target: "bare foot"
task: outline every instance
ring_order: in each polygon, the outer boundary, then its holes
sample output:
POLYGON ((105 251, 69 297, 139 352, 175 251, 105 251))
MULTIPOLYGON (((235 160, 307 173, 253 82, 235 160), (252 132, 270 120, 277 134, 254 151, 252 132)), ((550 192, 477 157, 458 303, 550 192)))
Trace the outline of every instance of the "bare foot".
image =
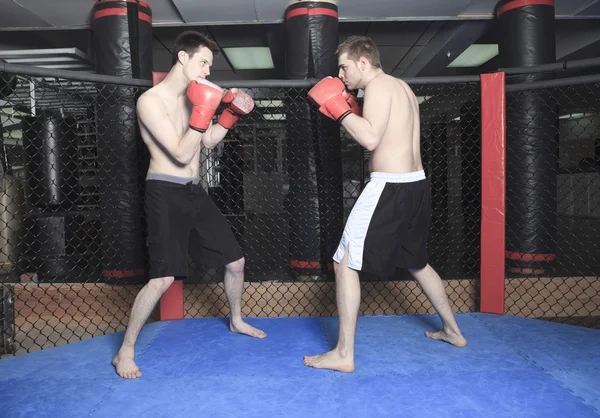
POLYGON ((343 372, 350 373, 354 372, 355 368, 353 357, 349 356, 343 357, 336 348, 331 351, 320 355, 312 356, 305 356, 303 363, 307 366, 320 369, 328 369, 343 372))
POLYGON ((460 332, 452 332, 443 330, 436 332, 425 332, 426 336, 434 340, 444 341, 453 345, 457 347, 465 347, 467 344, 467 342, 460 332))
POLYGON ((134 361, 134 349, 122 347, 119 352, 115 357, 112 362, 113 366, 115 366, 117 374, 123 378, 129 379, 133 379, 141 377, 141 373, 138 367, 134 361))
POLYGON ((237 321, 230 321, 230 329, 232 332, 247 335, 252 337, 261 339, 266 337, 268 335, 263 331, 258 329, 246 323, 242 320, 237 321))

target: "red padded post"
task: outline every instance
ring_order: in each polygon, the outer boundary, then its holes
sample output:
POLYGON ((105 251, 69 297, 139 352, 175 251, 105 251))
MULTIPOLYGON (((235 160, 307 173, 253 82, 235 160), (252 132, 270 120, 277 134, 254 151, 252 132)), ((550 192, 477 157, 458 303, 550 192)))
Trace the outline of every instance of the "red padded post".
POLYGON ((505 280, 505 240, 506 190, 506 110, 505 73, 481 74, 481 94, 482 174, 481 244, 480 311, 488 313, 504 314, 505 280))
POLYGON ((163 321, 183 319, 184 317, 184 297, 183 280, 175 280, 163 295, 160 301, 160 320, 163 321))

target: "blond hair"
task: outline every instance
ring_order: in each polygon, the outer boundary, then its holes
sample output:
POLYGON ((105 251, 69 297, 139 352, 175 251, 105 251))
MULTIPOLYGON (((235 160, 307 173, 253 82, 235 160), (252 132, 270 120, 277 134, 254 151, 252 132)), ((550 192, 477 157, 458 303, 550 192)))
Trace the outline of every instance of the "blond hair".
POLYGON ((351 61, 358 61, 361 57, 365 57, 374 68, 381 68, 380 54, 376 45, 370 38, 363 36, 351 36, 338 46, 336 53, 339 55, 346 53, 351 61))

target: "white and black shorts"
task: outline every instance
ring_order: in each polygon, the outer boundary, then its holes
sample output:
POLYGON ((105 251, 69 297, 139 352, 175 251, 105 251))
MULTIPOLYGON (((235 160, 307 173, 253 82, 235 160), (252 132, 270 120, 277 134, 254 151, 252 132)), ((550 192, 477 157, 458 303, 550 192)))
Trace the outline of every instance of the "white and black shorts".
POLYGON ((347 221, 340 244, 332 259, 340 264, 347 250, 348 254, 348 267, 355 270, 380 275, 390 276, 399 268, 420 269, 426 266, 428 258, 427 246, 430 218, 430 186, 423 170, 409 173, 388 173, 374 172, 355 204, 347 221))

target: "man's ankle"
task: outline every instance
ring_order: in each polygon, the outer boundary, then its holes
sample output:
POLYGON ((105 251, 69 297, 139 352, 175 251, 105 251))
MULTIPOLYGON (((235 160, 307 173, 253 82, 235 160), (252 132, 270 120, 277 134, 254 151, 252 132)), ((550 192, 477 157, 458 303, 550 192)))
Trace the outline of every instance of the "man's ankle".
POLYGON ((337 346, 336 349, 335 349, 340 356, 340 357, 344 359, 348 358, 352 358, 353 354, 353 350, 346 348, 348 347, 337 346))
POLYGON ((457 335, 460 334, 459 328, 457 327, 458 326, 454 327, 446 325, 443 328, 444 332, 447 334, 457 335))
POLYGON ((126 351, 133 351, 134 349, 134 344, 124 342, 120 348, 119 352, 126 351))

